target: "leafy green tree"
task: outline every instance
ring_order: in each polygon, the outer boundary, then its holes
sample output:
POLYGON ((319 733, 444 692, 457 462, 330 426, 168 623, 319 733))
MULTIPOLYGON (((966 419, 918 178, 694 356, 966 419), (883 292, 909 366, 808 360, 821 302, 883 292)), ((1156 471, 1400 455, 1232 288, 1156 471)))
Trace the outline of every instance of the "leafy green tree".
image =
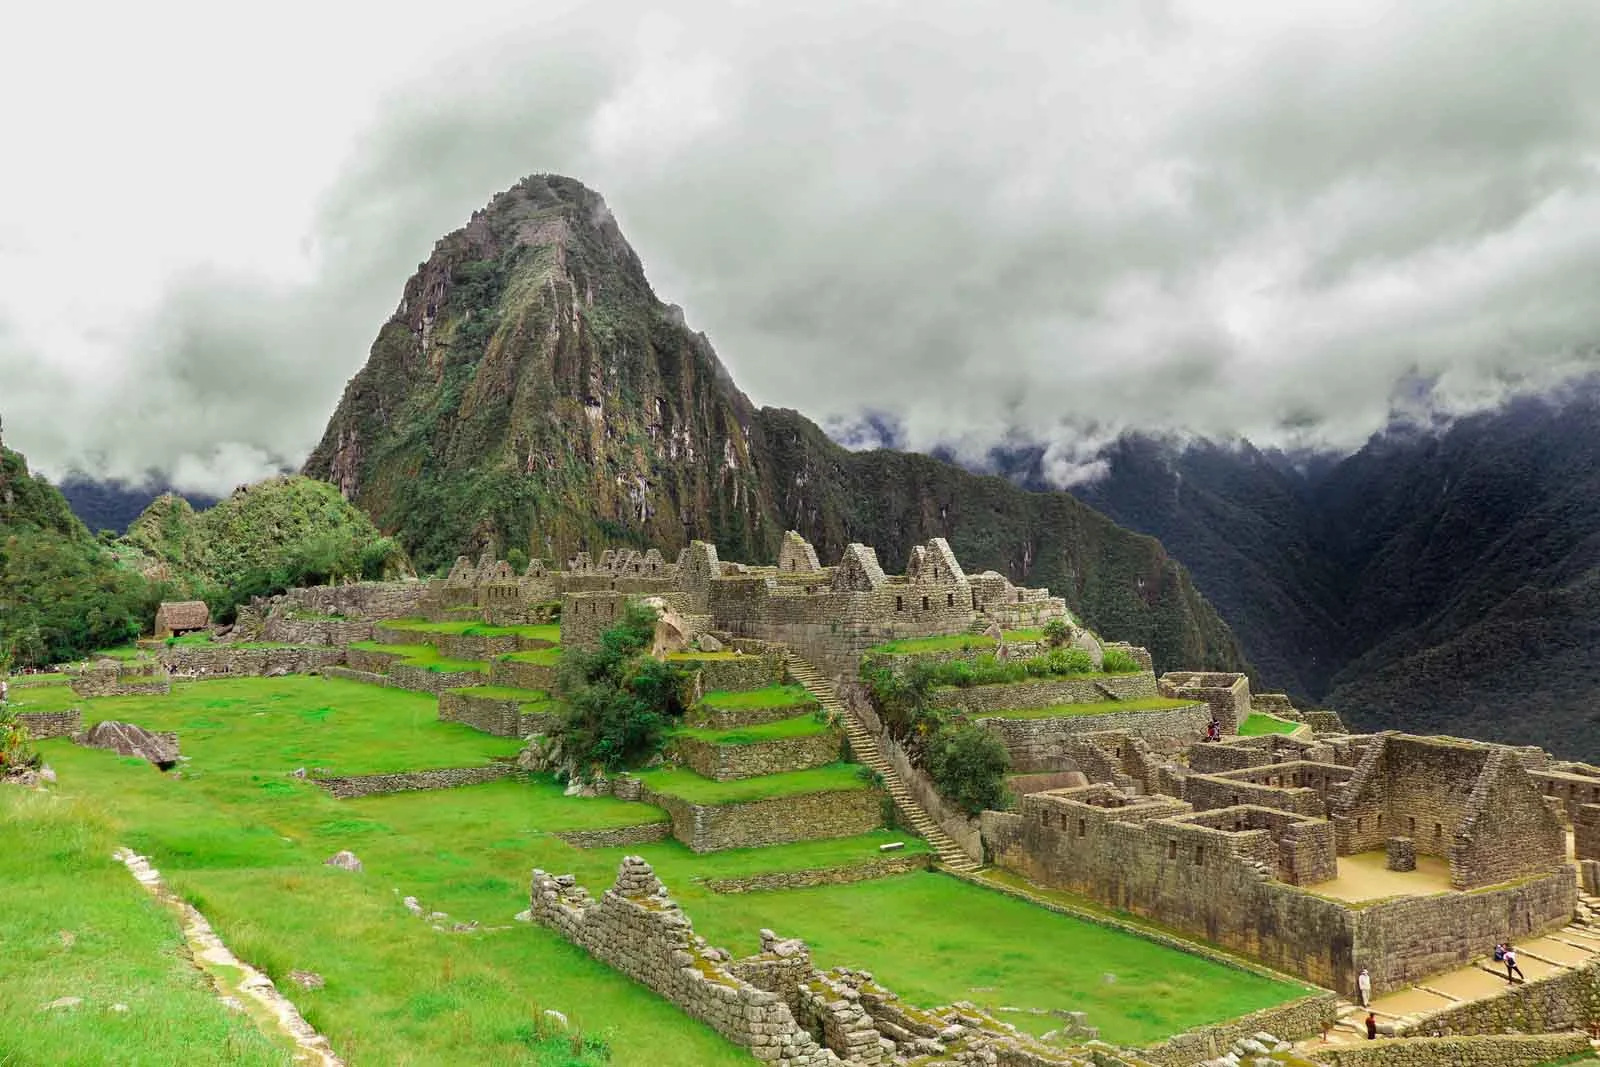
POLYGON ((1046 623, 1042 632, 1046 642, 1052 647, 1057 647, 1065 643, 1070 636, 1070 630, 1067 624, 1063 619, 1055 618, 1046 623))
POLYGON ((941 795, 969 815, 975 815, 984 810, 1004 807, 1007 801, 1004 778, 1010 766, 1008 750, 1000 740, 983 727, 973 724, 942 727, 927 748, 926 767, 941 795))
POLYGON ((656 616, 655 609, 630 603, 617 623, 601 635, 600 649, 590 652, 570 649, 563 652, 557 673, 557 687, 567 706, 560 729, 564 750, 580 767, 615 771, 643 765, 660 753, 671 725, 683 715, 686 671, 644 654, 653 639, 656 616))

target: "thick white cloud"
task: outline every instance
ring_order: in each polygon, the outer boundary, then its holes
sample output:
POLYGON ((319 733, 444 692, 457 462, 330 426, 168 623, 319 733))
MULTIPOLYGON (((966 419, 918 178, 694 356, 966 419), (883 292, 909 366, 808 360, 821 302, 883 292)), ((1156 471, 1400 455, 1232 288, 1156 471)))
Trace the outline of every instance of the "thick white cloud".
POLYGON ((1591 58, 1600 12, 1590 1, 1268 3, 849 2, 518 5, 462 2, 453 5, 281 6, 246 23, 212 5, 140 7, 86 42, 71 7, 33 11, 38 45, 0 76, 13 141, 33 149, 0 174, 0 397, 9 441, 57 472, 73 462, 124 475, 155 466, 199 487, 226 488, 250 472, 303 457, 430 242, 525 172, 568 172, 604 192, 664 298, 683 304, 752 398, 836 421, 875 411, 896 418, 911 444, 977 455, 998 440, 1041 440, 1062 482, 1094 473, 1094 445, 1125 428, 1247 436, 1266 443, 1350 447, 1418 396, 1446 411, 1478 407, 1600 367, 1594 293, 1600 280, 1600 68, 1591 58))

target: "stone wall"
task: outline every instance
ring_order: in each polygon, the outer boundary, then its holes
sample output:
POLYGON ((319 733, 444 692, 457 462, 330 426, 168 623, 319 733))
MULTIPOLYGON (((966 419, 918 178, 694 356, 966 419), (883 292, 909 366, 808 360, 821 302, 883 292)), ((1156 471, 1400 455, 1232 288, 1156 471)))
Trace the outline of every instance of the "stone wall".
POLYGON ((1559 1034, 1504 1034, 1466 1038, 1461 1037, 1388 1039, 1316 1050, 1315 1061, 1325 1067, 1540 1067, 1591 1052, 1587 1035, 1582 1033, 1559 1034))
POLYGON ((699 702, 689 709, 685 716, 685 724, 690 727, 720 730, 733 729, 759 725, 791 718, 817 710, 821 707, 810 694, 801 694, 796 703, 770 707, 721 707, 699 702))
POLYGON ((1063 704, 1093 703, 1107 700, 1107 692, 1121 700, 1143 699, 1157 696, 1154 675, 1142 673, 1120 675, 1092 674, 1053 679, 1043 679, 1007 684, 981 685, 964 688, 947 687, 936 690, 933 699, 937 706, 961 712, 971 717, 1007 710, 1028 710, 1063 704))
POLYGON ((437 695, 448 689, 473 687, 485 684, 485 675, 477 671, 440 671, 402 662, 394 662, 389 665, 387 672, 392 687, 437 695))
POLYGON ((82 718, 80 709, 76 708, 58 712, 17 713, 16 718, 31 740, 41 740, 59 737, 69 737, 82 731, 82 718))
POLYGON ((345 650, 341 647, 272 648, 268 649, 239 648, 224 644, 176 645, 160 650, 159 659, 168 670, 180 675, 235 676, 261 676, 306 673, 341 664, 345 658, 345 650))
POLYGON ((389 687, 389 679, 385 674, 359 670, 350 667, 331 666, 322 668, 321 673, 324 678, 335 678, 384 687, 389 687))
POLYGON ((355 642, 373 640, 374 624, 367 620, 309 618, 288 614, 266 617, 261 629, 262 640, 298 646, 326 646, 343 647, 355 642))
POLYGON ((553 929, 591 955, 648 988, 762 1060, 780 1067, 816 1067, 838 1061, 797 1023, 781 994, 756 988, 726 966, 726 954, 711 951, 695 938, 690 922, 669 898, 647 863, 637 857, 625 858, 615 884, 596 902, 568 876, 557 878, 535 869, 531 889, 531 913, 534 921, 553 929))
POLYGON ((872 831, 883 825, 881 791, 867 789, 800 794, 735 804, 701 805, 656 792, 645 784, 640 799, 666 810, 671 818, 673 836, 697 854, 735 848, 758 847, 817 839, 852 836, 872 831))
POLYGON ((421 614, 421 601, 430 583, 416 581, 368 582, 292 589, 270 599, 253 601, 252 607, 268 618, 275 614, 297 613, 319 615, 340 615, 349 619, 376 620, 413 617, 421 614))
POLYGON ((439 693, 439 721, 457 722, 496 736, 523 738, 552 729, 558 717, 554 711, 529 713, 522 711, 523 701, 479 696, 455 688, 439 693))
POLYGON ((613 579, 603 579, 606 588, 595 590, 568 590, 562 598, 561 631, 561 647, 585 651, 599 650, 601 635, 621 618, 627 604, 632 598, 629 594, 610 589, 613 579))
POLYGON ((670 742, 668 754, 704 777, 720 781, 733 780, 821 767, 839 760, 841 751, 841 736, 835 729, 814 735, 747 744, 721 744, 679 736, 670 742))
POLYGON ((102 660, 69 672, 69 685, 77 696, 89 698, 118 696, 163 695, 171 693, 171 679, 168 670, 158 662, 142 660, 129 663, 109 660, 102 660))
POLYGON ((1530 1033, 1579 1029, 1586 1030, 1600 1021, 1600 962, 1592 959, 1574 967, 1512 986, 1508 985, 1503 993, 1441 1010, 1417 1021, 1408 1031, 1428 1035, 1461 1035, 1498 1034, 1510 1029, 1530 1033))
POLYGON ((497 763, 485 766, 448 768, 371 775, 318 778, 312 780, 338 799, 350 799, 365 796, 401 792, 445 789, 477 784, 525 774, 512 763, 497 763))
POLYGON ((1559 799, 1563 804, 1569 820, 1576 822, 1579 810, 1584 805, 1600 804, 1600 778, 1564 771, 1542 769, 1530 770, 1529 774, 1544 795, 1559 799))
POLYGON ((890 855, 854 864, 825 868, 765 873, 740 878, 710 879, 703 884, 712 892, 726 894, 853 883, 930 869, 935 857, 930 852, 908 855, 890 855))
POLYGON ((1579 806, 1573 825, 1575 856, 1581 860, 1600 860, 1600 804, 1586 804, 1579 806))
POLYGON ((378 651, 366 649, 348 648, 346 652, 345 662, 350 669, 368 674, 385 674, 391 665, 400 661, 404 657, 399 653, 378 651))
POLYGON ((556 670, 555 666, 500 659, 489 661, 488 683, 493 685, 520 689, 552 691, 556 685, 556 670))
POLYGON ((1327 991, 1221 1023, 1197 1028, 1175 1036, 1159 1044, 1142 1049, 1142 1057, 1163 1067, 1192 1067, 1200 1062, 1225 1055, 1234 1043, 1262 1032, 1290 1041, 1320 1033, 1324 1023, 1331 1024, 1336 1018, 1338 996, 1327 991))
POLYGON ((1069 769, 1071 741, 1076 735, 1114 730, 1138 737, 1152 749, 1163 752, 1179 752, 1203 734, 1210 714, 1203 703, 1165 710, 1117 712, 1117 702, 1106 701, 1107 714, 1069 715, 1045 718, 987 718, 974 715, 974 721, 1001 740, 1010 754, 1012 770, 1023 773, 1046 772, 1069 769))
POLYGON ((559 831, 554 834, 567 844, 580 848, 601 848, 626 847, 659 842, 670 836, 672 828, 669 820, 630 826, 592 830, 559 831))
POLYGON ((672 657, 670 661, 672 665, 698 675, 698 687, 700 691, 748 691, 766 688, 781 683, 785 678, 784 657, 779 651, 755 655, 742 655, 730 658, 706 658, 672 657))
POLYGON ((1161 695, 1175 698, 1200 700, 1208 704, 1214 716, 1221 723, 1223 734, 1233 734, 1252 710, 1252 700, 1248 678, 1242 674, 1213 672, 1175 671, 1162 675, 1159 685, 1161 695))

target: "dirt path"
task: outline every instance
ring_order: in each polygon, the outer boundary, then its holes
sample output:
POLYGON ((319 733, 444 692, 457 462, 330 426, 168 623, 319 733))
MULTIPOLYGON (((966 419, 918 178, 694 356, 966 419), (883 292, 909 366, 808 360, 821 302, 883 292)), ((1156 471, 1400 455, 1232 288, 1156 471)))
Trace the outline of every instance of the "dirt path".
POLYGON ((235 956, 221 940, 201 913, 170 890, 146 858, 121 847, 112 855, 126 866, 141 885, 176 914, 196 965, 211 979, 225 1005, 244 1008, 264 1029, 280 1032, 296 1048, 295 1063, 326 1067, 346 1067, 326 1038, 309 1025, 296 1008, 265 975, 235 956))

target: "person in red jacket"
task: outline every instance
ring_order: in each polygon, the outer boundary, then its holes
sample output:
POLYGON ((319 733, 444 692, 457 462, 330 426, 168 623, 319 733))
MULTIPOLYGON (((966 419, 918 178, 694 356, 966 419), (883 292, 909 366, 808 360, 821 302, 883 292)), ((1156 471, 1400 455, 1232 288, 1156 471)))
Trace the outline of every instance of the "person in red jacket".
POLYGON ((1369 1040, 1375 1039, 1377 1032, 1377 1025, 1375 1016, 1370 1010, 1365 1021, 1366 1033, 1369 1040))

